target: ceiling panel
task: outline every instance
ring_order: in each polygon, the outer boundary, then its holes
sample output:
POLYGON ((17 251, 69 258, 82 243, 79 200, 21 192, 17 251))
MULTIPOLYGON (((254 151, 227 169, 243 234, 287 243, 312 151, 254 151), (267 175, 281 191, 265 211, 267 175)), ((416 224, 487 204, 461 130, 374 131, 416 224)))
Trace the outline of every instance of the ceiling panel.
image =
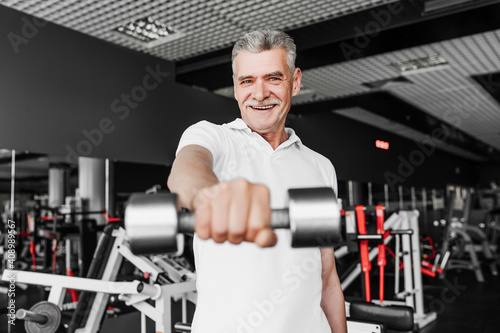
POLYGON ((6 0, 3 4, 14 9, 27 13, 110 42, 171 61, 177 61, 230 46, 244 33, 256 28, 273 28, 286 30, 307 25, 395 1, 396 0, 357 0, 341 1, 319 0, 310 1, 290 0, 174 0, 170 1, 160 0, 152 1, 90 0, 84 1, 48 0, 44 1, 34 0, 6 0), (149 16, 175 28, 184 34, 180 39, 149 49, 139 43, 132 42, 113 32, 117 27, 147 16, 149 16))

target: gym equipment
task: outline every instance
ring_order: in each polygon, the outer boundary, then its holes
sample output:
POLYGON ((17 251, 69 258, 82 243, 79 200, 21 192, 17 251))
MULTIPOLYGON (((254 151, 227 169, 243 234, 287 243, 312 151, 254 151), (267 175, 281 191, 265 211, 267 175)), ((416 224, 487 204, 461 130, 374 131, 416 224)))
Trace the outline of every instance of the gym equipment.
MULTIPOLYGON (((445 256, 443 261, 440 262, 441 254, 436 253, 435 246, 433 242, 431 237, 423 237, 422 240, 422 246, 423 258, 421 263, 422 267, 422 273, 434 278, 438 274, 443 274, 443 269, 446 265, 449 256, 445 256), (426 249, 430 249, 432 253, 430 256, 423 252, 426 249), (430 260, 434 260, 432 264, 430 260)), ((446 253, 449 255, 449 252, 446 253)))
POLYGON ((481 263, 478 258, 478 254, 482 252, 489 267, 492 275, 498 275, 498 271, 496 265, 494 251, 494 247, 489 242, 486 233, 478 226, 471 225, 472 190, 464 190, 461 194, 454 190, 450 194, 450 205, 448 215, 448 222, 445 226, 444 240, 442 245, 441 252, 443 256, 447 252, 451 252, 451 257, 445 271, 440 276, 443 280, 447 270, 458 269, 466 269, 474 272, 478 282, 484 282, 484 276, 481 267, 481 263), (473 244, 476 239, 480 244, 473 244), (469 258, 464 257, 464 253, 468 254, 469 258))
MULTIPOLYGON (((360 249, 361 263, 361 267, 364 274, 365 287, 364 290, 367 303, 371 301, 370 282, 370 278, 369 273, 371 269, 371 263, 368 256, 369 255, 368 250, 368 240, 361 240, 359 245, 360 249)), ((364 213, 363 206, 359 205, 355 207, 358 225, 359 235, 367 235, 365 215, 364 213)))
MULTIPOLYGON (((177 195, 168 193, 152 194, 137 193, 130 196, 125 213, 125 227, 130 244, 132 252, 136 254, 169 253, 177 250, 177 235, 181 233, 194 233, 195 216, 193 212, 177 212, 177 195)), ((271 228, 281 228, 290 229, 292 236, 292 247, 302 247, 331 246, 341 240, 341 234, 340 211, 335 194, 331 188, 309 188, 305 189, 292 189, 288 191, 289 199, 289 207, 282 209, 273 209, 271 219, 271 228)))
POLYGON ((31 310, 19 309, 16 314, 16 318, 25 321, 25 329, 27 333, 55 333, 59 328, 61 321, 61 310, 54 304, 46 301, 42 301, 29 308, 31 310))
MULTIPOLYGON (((385 332, 383 325, 377 323, 371 322, 365 322, 351 319, 348 319, 347 322, 348 333, 381 333, 385 332)), ((185 323, 176 323, 174 326, 174 333, 191 333, 191 324, 185 323)))
POLYGON ((191 324, 185 323, 175 323, 174 326, 174 332, 179 333, 186 333, 191 332, 191 324))
POLYGON ((398 305, 382 306, 370 303, 362 302, 351 302, 349 305, 349 320, 356 320, 364 322, 380 323, 385 329, 393 331, 410 332, 414 330, 414 318, 413 307, 398 305))
POLYGON ((82 290, 77 307, 68 328, 68 332, 89 333, 98 333, 100 326, 111 294, 118 294, 118 298, 141 312, 141 332, 146 333, 146 315, 156 323, 155 332, 165 333, 171 331, 171 300, 182 300, 182 320, 187 322, 187 300, 196 304, 196 275, 167 257, 161 256, 153 256, 149 258, 134 255, 130 250, 126 238, 125 230, 111 223, 101 237, 89 273, 97 271, 103 273, 91 278, 74 277, 43 273, 9 270, 4 270, 2 280, 7 281, 15 276, 16 283, 25 283, 51 287, 48 301, 60 309, 64 308, 63 303, 67 289, 82 290), (143 273, 143 277, 147 282, 136 280, 128 282, 116 281, 119 269, 123 259, 127 259, 137 269, 143 273), (93 298, 87 297, 84 293, 93 294, 93 298), (106 259, 98 264, 99 259, 106 259))
MULTIPOLYGON (((383 227, 385 231, 384 236, 389 230, 389 234, 383 238, 383 243, 388 244, 394 237, 396 241, 395 259, 397 264, 402 256, 404 263, 403 269, 404 279, 404 290, 400 291, 399 282, 399 267, 395 264, 395 292, 396 298, 402 300, 384 300, 384 304, 393 305, 404 305, 414 309, 413 316, 414 322, 420 330, 437 318, 436 312, 425 313, 424 309, 422 277, 419 231, 419 212, 415 210, 413 211, 401 211, 394 213, 384 222, 383 227)), ((362 272, 362 264, 357 264, 355 268, 345 277, 341 278, 341 284, 342 290, 346 290, 352 283, 362 272)), ((353 229, 350 225, 356 223, 353 211, 346 211, 346 230, 353 229)), ((368 256, 369 263, 378 256, 379 248, 375 247, 369 251, 368 256)), ((336 256, 345 251, 336 251, 336 256)), ((372 235, 380 238, 381 235, 372 235)))
MULTIPOLYGON (((348 319, 347 322, 348 333, 381 333, 385 332, 383 325, 377 323, 371 322, 365 322, 352 319, 348 319)), ((176 323, 174 326, 174 333, 191 333, 191 324, 185 323, 176 323)))
MULTIPOLYGON (((384 299, 384 275, 385 267, 387 263, 386 258, 386 247, 384 241, 389 235, 411 234, 413 230, 389 230, 385 231, 384 226, 385 217, 383 205, 378 205, 374 207, 366 207, 358 204, 355 209, 359 235, 354 238, 360 241, 359 248, 361 263, 361 268, 364 274, 364 291, 366 302, 371 302, 370 279, 371 261, 369 257, 369 253, 368 244, 369 240, 364 238, 372 236, 370 240, 374 240, 378 241, 378 253, 377 264, 379 267, 379 300, 381 304, 384 299), (375 210, 377 226, 377 235, 367 235, 366 220, 365 210, 375 210), (378 239, 374 237, 378 235, 378 239)), ((349 214, 351 218, 350 224, 353 224, 353 214, 349 214)))
MULTIPOLYGON (((348 319, 347 322, 348 333, 381 333, 385 332, 383 325, 373 322, 365 322, 352 319, 348 319)), ((176 323, 174 326, 174 333, 191 333, 191 324, 183 323, 176 323)))
MULTIPOLYGON (((385 267, 387 263, 386 258, 386 253, 385 255, 386 249, 383 240, 378 246, 378 250, 379 248, 377 263, 379 267, 379 299, 382 304, 384 297, 384 273, 385 267)), ((385 222, 384 208, 382 205, 378 205, 374 208, 376 209, 377 229, 377 234, 382 235, 384 239, 388 236, 389 232, 386 233, 384 230, 384 220, 385 222)))
MULTIPOLYGON (((414 327, 414 316, 412 307, 395 305, 387 306, 383 306, 362 302, 345 302, 348 333, 379 333, 386 332, 386 329, 404 332, 413 331, 414 327)), ((174 333, 187 333, 191 332, 191 324, 183 322, 174 323, 174 333)))

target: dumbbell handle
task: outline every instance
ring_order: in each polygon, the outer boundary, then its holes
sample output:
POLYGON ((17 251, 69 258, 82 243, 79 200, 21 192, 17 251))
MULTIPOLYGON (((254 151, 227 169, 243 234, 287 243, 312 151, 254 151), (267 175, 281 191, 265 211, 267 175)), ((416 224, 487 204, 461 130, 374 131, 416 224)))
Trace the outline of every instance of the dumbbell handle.
POLYGON ((19 309, 16 314, 16 318, 22 320, 34 322, 43 325, 47 323, 48 319, 47 315, 42 314, 23 309, 19 309))
MULTIPOLYGON (((284 208, 282 209, 273 209, 271 212, 271 216, 270 227, 273 229, 290 229, 290 223, 289 208, 284 208)), ((194 212, 189 211, 179 213, 178 218, 178 229, 180 233, 193 233, 195 224, 195 216, 194 212)))

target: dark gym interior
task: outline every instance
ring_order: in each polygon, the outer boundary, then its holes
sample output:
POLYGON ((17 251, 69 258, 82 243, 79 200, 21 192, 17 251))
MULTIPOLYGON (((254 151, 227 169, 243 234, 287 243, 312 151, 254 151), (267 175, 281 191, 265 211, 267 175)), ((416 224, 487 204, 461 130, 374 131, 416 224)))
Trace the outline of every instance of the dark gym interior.
MULTIPOLYGON (((296 66, 302 69, 302 89, 293 100, 285 125, 294 129, 304 144, 328 158, 335 168, 342 208, 343 242, 335 245, 337 269, 346 300, 352 304, 366 300, 365 276, 351 272, 363 265, 361 241, 348 231, 348 214, 356 215, 355 207, 365 205, 367 233, 377 234, 376 213, 368 208, 383 204, 386 217, 417 218, 411 245, 401 243, 399 256, 392 241, 386 245, 385 305, 393 299, 413 308, 413 332, 499 332, 500 287, 498 272, 500 258, 500 0, 374 0, 246 1, 196 0, 120 1, 0 0, 0 231, 3 259, 0 268, 58 276, 72 275, 100 280, 115 265, 108 281, 140 284, 140 289, 153 280, 143 271, 146 264, 164 269, 155 283, 174 287, 196 280, 191 236, 186 237, 182 255, 167 254, 138 263, 134 254, 94 267, 97 256, 114 258, 113 240, 119 238, 131 193, 169 193, 167 183, 181 135, 189 126, 203 120, 218 124, 228 123, 241 116, 233 92, 231 51, 234 44, 244 33, 264 27, 288 32, 297 46, 296 66), (142 20, 169 28, 168 36, 148 42, 122 32, 142 20), (403 265, 403 256, 418 248, 419 260, 403 265), (56 205, 50 192, 63 182, 56 205), (413 288, 405 284, 406 274, 413 275, 413 288), (8 266, 12 248, 16 259, 8 266), (409 304, 421 300, 423 308, 409 304), (110 238, 108 246, 99 239, 110 238)), ((171 327, 160 328, 144 309, 155 300, 142 301, 140 309, 127 305, 127 292, 56 291, 47 275, 32 283, 12 283, 6 273, 0 282, 0 332, 76 332, 77 310, 97 323, 79 332, 188 332, 173 324, 192 321, 197 291, 189 289, 183 299, 172 295, 170 313, 162 313, 171 327), (58 328, 26 329, 23 319, 12 319, 11 300, 17 309, 29 309, 39 302, 59 316, 58 328), (100 315, 92 313, 92 305, 103 294, 100 315), (50 308, 57 296, 62 306, 50 308)), ((370 274, 372 303, 378 303, 380 275, 376 259, 372 260, 370 274)), ((404 332, 390 323, 398 317, 372 325, 385 332, 404 332)), ((371 251, 381 243, 367 241, 371 251)), ((393 239, 411 238, 394 232, 393 239)), ((376 313, 370 323, 385 315, 376 313)), ((408 230, 399 224, 394 230, 408 230)))

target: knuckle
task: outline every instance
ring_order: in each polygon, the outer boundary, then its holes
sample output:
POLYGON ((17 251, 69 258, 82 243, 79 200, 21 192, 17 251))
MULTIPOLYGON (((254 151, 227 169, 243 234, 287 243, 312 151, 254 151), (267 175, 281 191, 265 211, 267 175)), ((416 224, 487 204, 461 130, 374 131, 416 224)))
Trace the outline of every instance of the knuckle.
POLYGON ((225 238, 227 234, 227 226, 219 224, 217 225, 212 226, 212 233, 214 237, 221 238, 225 238))
POLYGON ((230 231, 230 236, 233 238, 242 238, 244 237, 246 233, 244 229, 235 230, 237 229, 230 231))
POLYGON ((232 245, 233 244, 237 245, 242 243, 243 242, 243 238, 230 238, 229 241, 232 245))
POLYGON ((236 190, 243 191, 247 190, 250 184, 244 179, 242 178, 238 178, 232 182, 232 185, 236 190))
POLYGON ((265 201, 269 201, 270 193, 268 188, 264 185, 258 184, 260 185, 256 185, 256 187, 255 192, 258 198, 265 201))
POLYGON ((217 243, 223 243, 226 239, 225 234, 221 233, 216 233, 212 232, 212 236, 211 238, 217 243))
POLYGON ((248 231, 247 234, 255 235, 256 234, 260 231, 262 227, 258 225, 253 224, 255 225, 251 225, 248 227, 248 231))
POLYGON ((201 219, 196 221, 196 227, 199 229, 206 229, 208 228, 210 224, 209 220, 203 219, 201 219))

